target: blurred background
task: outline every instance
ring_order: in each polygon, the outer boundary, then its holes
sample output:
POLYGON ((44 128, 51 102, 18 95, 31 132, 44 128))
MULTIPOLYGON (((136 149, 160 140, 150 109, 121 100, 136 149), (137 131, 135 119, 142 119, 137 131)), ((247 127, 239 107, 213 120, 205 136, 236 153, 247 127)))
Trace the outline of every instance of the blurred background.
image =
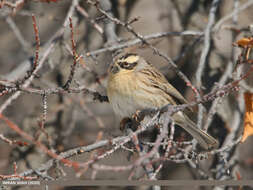
MULTIPOLYGON (((63 27, 65 21, 74 1, 65 0, 51 1, 26 1, 14 8, 7 4, 3 5, 0 10, 0 79, 14 82, 23 77, 29 69, 34 59, 36 43, 31 14, 35 15, 39 32, 40 42, 40 56, 47 49, 53 37, 60 30, 64 30, 63 34, 57 41, 55 47, 48 57, 30 86, 36 88, 45 89, 63 86, 68 77, 73 59, 71 53, 71 44, 69 23, 63 27)), ((38 139, 50 149, 59 153, 80 146, 92 144, 97 140, 108 139, 123 135, 119 128, 119 120, 114 114, 110 105, 106 102, 94 101, 92 97, 81 93, 76 94, 64 94, 48 95, 47 100, 47 111, 45 129, 51 138, 49 140, 43 132, 39 132, 38 139)), ((134 18, 139 19, 131 25, 135 31, 144 36, 163 32, 186 31, 204 31, 208 23, 208 17, 213 0, 111 0, 112 14, 116 17, 125 22, 134 18)), ((215 16, 214 30, 211 35, 210 50, 207 56, 206 66, 203 72, 201 94, 207 94, 221 78, 227 70, 230 63, 233 67, 242 50, 231 45, 242 37, 251 35, 248 29, 253 19, 253 3, 241 11, 237 8, 252 1, 244 0, 224 0, 219 3, 215 16), (235 10, 239 12, 227 20, 217 29, 217 23, 235 10)), ((232 142, 242 134, 244 107, 242 92, 252 90, 250 81, 245 81, 239 92, 234 92, 225 98, 221 98, 217 104, 210 122, 208 132, 220 141, 220 147, 232 142)), ((76 42, 78 55, 83 55, 105 47, 112 46, 104 32, 105 19, 97 9, 85 1, 79 1, 72 14, 74 29, 74 38, 76 42)), ((181 71, 196 85, 196 75, 203 47, 204 37, 197 35, 179 36, 170 35, 152 40, 149 42, 163 52, 173 60, 181 71)), ((199 168, 210 177, 222 180, 211 170, 216 170, 223 157, 223 162, 227 162, 229 172, 224 179, 253 179, 253 150, 251 146, 253 142, 253 138, 249 137, 243 144, 238 144, 228 153, 214 155, 198 164, 199 168)), ((0 139, 0 175, 13 174, 13 163, 16 162, 18 167, 17 172, 21 173, 32 168, 37 169, 50 158, 36 146, 30 144, 26 146, 10 145, 0 139)), ((2 113, 26 132, 33 136, 37 135, 39 128, 38 123, 41 119, 43 111, 42 96, 35 94, 23 93, 5 109, 1 109, 2 113)), ((107 70, 112 60, 112 53, 108 51, 89 57, 84 56, 78 63, 72 86, 83 85, 106 96, 107 70)), ((189 101, 195 101, 195 94, 175 72, 164 59, 154 54, 152 50, 144 45, 139 44, 129 48, 133 51, 138 52, 163 73, 171 84, 175 86, 189 101)), ((164 180, 177 180, 204 179, 200 171, 191 167, 189 163, 176 163, 167 161, 156 178, 164 180)), ((136 155, 129 156, 129 151, 120 149, 98 162, 109 165, 127 165, 136 160, 136 155)), ((74 169, 62 166, 53 168, 47 173, 54 178, 65 179, 78 178, 74 169)), ((117 172, 107 171, 98 171, 94 179, 128 179, 130 171, 117 172)), ((7 127, 5 122, 0 121, 0 133, 11 139, 26 141, 15 132, 7 127)), ((117 25, 116 32, 121 44, 136 38, 124 28, 117 25)), ((85 162, 104 150, 103 148, 95 152, 87 153, 70 158, 81 162, 85 162)), ((227 83, 239 76, 241 67, 235 72, 229 71, 226 82, 227 83)), ((80 179, 92 179, 93 170, 90 168, 81 174, 80 179)), ((0 107, 4 104, 12 94, 0 96, 0 107)), ((212 107, 212 101, 204 105, 207 115, 212 107)), ((143 177, 143 169, 137 169, 136 174, 136 179, 143 177)), ((177 137, 187 136, 185 132, 176 128, 177 137)), ((162 189, 186 189, 190 187, 175 187, 162 187, 162 189)), ((146 187, 126 187, 121 189, 150 189, 146 187)), ((196 187, 192 189, 214 189, 214 187, 196 187)), ((105 187, 88 187, 84 189, 105 189, 105 187)), ((19 1, 6 1, 13 5, 19 1)), ((251 189, 251 187, 246 187, 242 189, 251 189)))

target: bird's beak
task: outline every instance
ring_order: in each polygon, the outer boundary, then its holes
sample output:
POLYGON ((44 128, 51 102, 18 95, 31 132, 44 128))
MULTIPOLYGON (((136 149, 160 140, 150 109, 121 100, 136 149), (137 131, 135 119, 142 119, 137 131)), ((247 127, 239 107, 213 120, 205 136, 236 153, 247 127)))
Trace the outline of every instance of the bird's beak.
POLYGON ((111 73, 115 74, 119 72, 119 70, 118 66, 112 65, 110 71, 111 69, 111 73))

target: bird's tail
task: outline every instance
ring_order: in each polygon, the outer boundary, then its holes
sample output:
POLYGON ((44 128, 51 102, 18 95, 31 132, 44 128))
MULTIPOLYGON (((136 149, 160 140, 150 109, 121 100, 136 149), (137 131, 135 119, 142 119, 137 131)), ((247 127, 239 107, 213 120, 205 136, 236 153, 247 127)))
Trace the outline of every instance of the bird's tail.
POLYGON ((219 144, 219 142, 214 138, 201 129, 197 128, 196 124, 191 120, 184 114, 181 112, 179 112, 175 114, 174 113, 173 118, 176 124, 180 126, 189 133, 196 139, 201 146, 202 147, 207 150, 214 149, 218 148, 219 144))

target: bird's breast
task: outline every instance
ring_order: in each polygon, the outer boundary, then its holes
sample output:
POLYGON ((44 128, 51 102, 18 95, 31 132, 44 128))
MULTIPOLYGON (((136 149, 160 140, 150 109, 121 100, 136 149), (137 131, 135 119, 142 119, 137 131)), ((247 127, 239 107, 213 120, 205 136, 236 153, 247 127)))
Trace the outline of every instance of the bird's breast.
POLYGON ((163 106, 169 103, 169 96, 164 92, 160 89, 154 87, 151 81, 143 75, 137 74, 133 72, 129 73, 125 72, 126 73, 118 73, 109 77, 108 81, 107 94, 110 102, 116 115, 119 115, 123 117, 128 117, 135 113, 137 110, 141 110, 149 108, 155 108, 163 106))
POLYGON ((127 73, 121 73, 109 76, 107 90, 107 95, 115 113, 116 114, 121 116, 122 117, 128 117, 132 115, 137 110, 136 105, 134 98, 134 93, 136 90, 137 86, 135 81, 136 81, 135 75, 129 72, 127 73))

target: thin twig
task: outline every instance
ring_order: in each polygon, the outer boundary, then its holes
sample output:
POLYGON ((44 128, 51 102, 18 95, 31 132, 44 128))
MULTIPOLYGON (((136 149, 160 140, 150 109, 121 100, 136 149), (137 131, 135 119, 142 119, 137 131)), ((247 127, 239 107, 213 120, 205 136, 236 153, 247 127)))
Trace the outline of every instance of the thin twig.
POLYGON ((21 33, 19 29, 13 20, 10 16, 7 16, 6 19, 5 19, 8 24, 12 30, 19 42, 22 46, 25 51, 28 51, 29 47, 30 49, 30 44, 25 39, 21 33))
MULTIPOLYGON (((196 85, 198 90, 202 90, 200 89, 202 86, 202 77, 203 73, 207 60, 207 56, 210 50, 211 40, 211 31, 213 26, 215 22, 215 15, 217 10, 220 3, 220 0, 213 0, 210 10, 208 18, 208 23, 206 28, 204 32, 204 47, 202 51, 199 63, 198 68, 196 72, 196 85)), ((202 122, 203 117, 204 109, 203 105, 199 104, 198 107, 198 120, 197 125, 200 129, 202 125, 203 120, 202 122)), ((200 100, 200 94, 196 94, 198 100, 199 98, 200 100)))
POLYGON ((102 28, 94 21, 96 20, 91 19, 89 15, 85 10, 84 8, 78 5, 76 8, 79 13, 83 15, 87 20, 87 21, 91 23, 91 24, 100 34, 104 34, 104 32, 102 28))
POLYGON ((253 0, 248 0, 248 1, 236 9, 231 13, 223 17, 217 22, 213 28, 214 33, 215 32, 218 32, 220 29, 223 23, 230 19, 232 19, 234 16, 235 15, 244 10, 248 8, 253 5, 253 0))
POLYGON ((63 89, 68 90, 70 85, 72 81, 74 76, 77 63, 77 59, 76 46, 74 39, 74 31, 72 21, 72 19, 73 18, 69 17, 69 24, 71 31, 71 38, 72 48, 73 64, 72 63, 70 73, 68 79, 63 87, 63 89))

